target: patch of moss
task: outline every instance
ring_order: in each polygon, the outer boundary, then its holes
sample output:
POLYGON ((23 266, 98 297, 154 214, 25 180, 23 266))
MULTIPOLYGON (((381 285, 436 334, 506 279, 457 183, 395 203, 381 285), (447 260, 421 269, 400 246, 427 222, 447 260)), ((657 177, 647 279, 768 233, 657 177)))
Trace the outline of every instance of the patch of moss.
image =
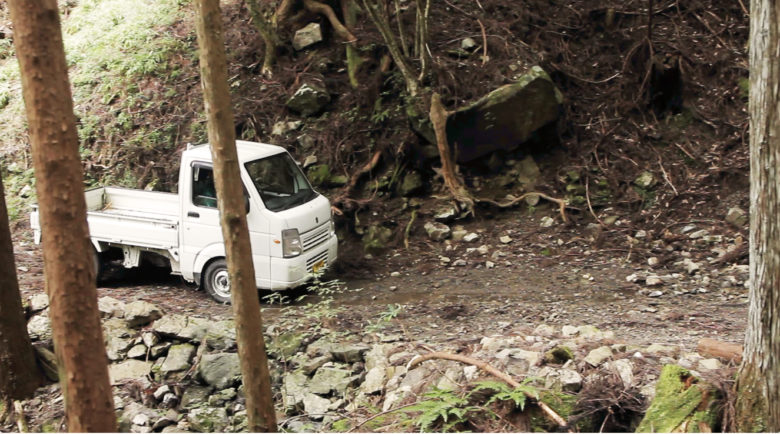
POLYGON ((738 86, 742 97, 747 98, 749 97, 750 85, 750 81, 748 77, 743 77, 738 80, 738 86))
POLYGON ((717 400, 717 393, 715 388, 695 377, 687 370, 677 365, 665 365, 656 386, 656 394, 641 423, 637 428, 637 432, 700 432, 711 431, 719 418, 714 404, 717 400))
MULTIPOLYGON (((544 403, 565 420, 569 420, 574 413, 578 399, 576 395, 553 391, 542 391, 539 396, 539 401, 544 403)), ((537 407, 532 409, 530 415, 532 432, 556 432, 561 428, 556 424, 550 421, 540 409, 537 407)), ((578 432, 587 432, 594 431, 592 422, 589 418, 585 417, 578 420, 575 425, 578 432)))
POLYGON ((545 363, 556 364, 562 364, 569 360, 574 359, 574 354, 571 349, 566 346, 560 345, 550 350, 545 353, 544 357, 545 363))
POLYGON ((332 422, 331 426, 331 430, 335 432, 346 432, 350 430, 352 425, 350 420, 346 418, 332 422))

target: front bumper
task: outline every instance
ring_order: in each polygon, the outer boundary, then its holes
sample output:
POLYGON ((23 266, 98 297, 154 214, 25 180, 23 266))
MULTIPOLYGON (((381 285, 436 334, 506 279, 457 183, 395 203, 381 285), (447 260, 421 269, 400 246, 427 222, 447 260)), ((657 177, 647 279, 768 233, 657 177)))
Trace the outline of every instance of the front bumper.
POLYGON ((299 256, 292 258, 283 258, 271 257, 271 290, 279 290, 293 288, 303 284, 312 278, 314 273, 323 269, 333 264, 337 260, 338 240, 334 232, 327 241, 316 248, 306 252, 299 256))

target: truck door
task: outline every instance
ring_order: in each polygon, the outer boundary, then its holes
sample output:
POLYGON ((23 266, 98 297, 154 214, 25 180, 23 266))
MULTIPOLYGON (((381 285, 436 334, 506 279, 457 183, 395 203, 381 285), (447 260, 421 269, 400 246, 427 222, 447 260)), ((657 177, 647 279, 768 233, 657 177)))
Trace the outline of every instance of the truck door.
MULTIPOLYGON (((189 264, 196 276, 204 272, 203 268, 212 258, 225 256, 225 250, 217 205, 216 190, 214 182, 213 169, 210 163, 200 162, 194 162, 191 168, 190 184, 188 189, 180 189, 184 195, 189 190, 188 197, 182 197, 183 204, 182 231, 182 264, 189 264)), ((248 219, 255 272, 255 280, 259 287, 270 287, 270 264, 268 257, 270 248, 267 233, 267 222, 259 217, 262 211, 250 208, 248 219), (264 256, 266 260, 258 260, 264 256)))

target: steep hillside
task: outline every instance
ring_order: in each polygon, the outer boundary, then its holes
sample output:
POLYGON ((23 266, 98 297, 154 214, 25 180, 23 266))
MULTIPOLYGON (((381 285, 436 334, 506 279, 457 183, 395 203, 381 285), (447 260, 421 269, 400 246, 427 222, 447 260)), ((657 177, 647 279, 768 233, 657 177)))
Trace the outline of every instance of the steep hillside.
MULTIPOLYGON (((460 167, 467 186, 479 195, 500 198, 532 188, 504 178, 516 167, 503 165, 532 156, 542 172, 532 189, 569 200, 576 223, 599 219, 607 224, 618 216, 661 232, 666 225, 695 218, 721 222, 730 206, 747 206, 747 168, 746 64, 747 12, 741 2, 709 1, 648 3, 643 1, 528 1, 520 8, 510 0, 450 1, 432 3, 429 20, 431 69, 423 84, 441 93, 448 110, 459 108, 516 79, 532 65, 544 67, 564 97, 563 113, 556 125, 533 138, 534 147, 524 146, 460 167)), ((361 13, 353 29, 358 55, 363 59, 354 88, 349 82, 344 44, 324 17, 297 8, 279 30, 278 58, 271 77, 261 74, 264 47, 245 1, 223 2, 238 137, 284 145, 301 161, 315 155, 320 165, 314 176, 347 211, 342 226, 353 235, 388 230, 398 235, 412 219, 408 196, 439 195, 440 183, 433 169, 440 164, 429 155, 430 144, 410 126, 403 78, 387 57, 385 42, 371 21, 361 13), (331 98, 323 113, 301 117, 284 104, 303 83, 325 88, 331 98), (312 21, 323 25, 324 41, 299 51, 290 45, 294 32, 312 21), (354 189, 346 189, 342 183, 378 155, 378 163, 354 189), (401 187, 411 170, 419 174, 423 184, 410 192, 401 187)), ((72 0, 61 4, 87 183, 106 182, 141 188, 175 189, 178 153, 186 143, 205 140, 191 4, 182 0, 72 0)), ((32 183, 16 63, 6 39, 0 39, 0 152, 12 207, 18 214, 32 183)), ((415 2, 404 1, 390 10, 394 27, 399 17, 407 42, 413 37, 415 2)), ((428 199, 419 212, 434 213, 439 203, 428 199)), ((495 211, 486 207, 477 211, 478 219, 495 211)), ((384 242, 397 243, 402 237, 385 237, 384 242)), ((329 2, 343 19, 337 2, 329 2)), ((418 231, 422 218, 409 227, 418 231)), ((9 26, 5 11, 0 17, 9 26)))

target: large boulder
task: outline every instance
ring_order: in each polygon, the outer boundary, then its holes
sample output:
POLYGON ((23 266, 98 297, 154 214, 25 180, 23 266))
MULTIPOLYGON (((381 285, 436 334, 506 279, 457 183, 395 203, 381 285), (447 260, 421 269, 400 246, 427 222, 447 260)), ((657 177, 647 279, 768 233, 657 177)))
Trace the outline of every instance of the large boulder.
POLYGON ((191 430, 198 432, 223 432, 228 424, 228 416, 225 408, 219 408, 207 407, 205 408, 195 408, 190 410, 187 415, 187 421, 189 422, 191 430))
POLYGON ((34 316, 28 321, 27 328, 29 336, 33 340, 48 340, 52 339, 51 321, 48 315, 42 314, 34 316))
POLYGON ((224 389, 235 384, 241 373, 238 354, 234 353, 219 353, 215 354, 208 354, 203 356, 199 365, 198 371, 202 379, 208 384, 214 387, 218 390, 224 389))
POLYGON ((163 317, 163 312, 158 307, 150 303, 143 301, 135 301, 125 305, 125 319, 130 327, 138 327, 146 325, 153 321, 163 317))
POLYGON ((286 104, 288 108, 299 113, 303 116, 310 116, 318 113, 329 103, 331 98, 327 90, 317 86, 308 84, 303 84, 288 100, 286 104))
POLYGON ((109 365, 109 374, 112 384, 114 384, 123 379, 137 379, 146 377, 150 373, 152 364, 151 362, 147 362, 131 359, 120 363, 109 365))
POLYGON ((558 118, 562 101, 562 96, 545 71, 538 66, 534 66, 514 83, 498 88, 471 105, 454 112, 447 118, 447 136, 451 146, 456 149, 457 162, 468 162, 498 150, 512 150, 530 138, 533 133, 558 118))
POLYGON ((169 350, 164 362, 162 363, 161 372, 165 374, 171 372, 183 371, 190 368, 192 359, 195 353, 195 347, 190 344, 180 344, 176 345, 173 345, 169 350))

